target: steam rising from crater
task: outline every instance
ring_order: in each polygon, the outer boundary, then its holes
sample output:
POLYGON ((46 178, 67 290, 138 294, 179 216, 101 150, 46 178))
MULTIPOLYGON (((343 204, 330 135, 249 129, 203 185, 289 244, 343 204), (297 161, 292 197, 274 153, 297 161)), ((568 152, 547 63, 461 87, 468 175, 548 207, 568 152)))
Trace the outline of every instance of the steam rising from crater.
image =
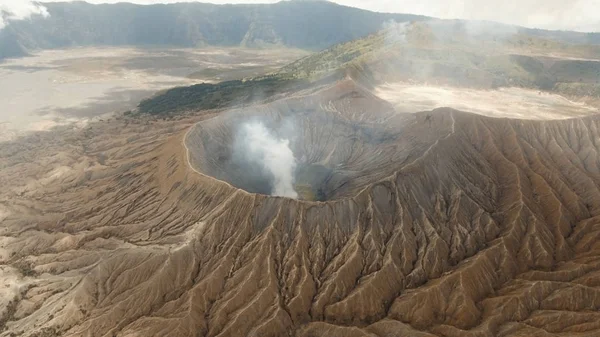
POLYGON ((288 139, 280 139, 273 135, 265 126, 262 122, 249 122, 242 126, 238 143, 241 147, 249 161, 261 165, 262 169, 269 173, 273 176, 272 195, 293 198, 297 198, 298 195, 294 188, 294 176, 297 164, 294 154, 290 148, 288 139))

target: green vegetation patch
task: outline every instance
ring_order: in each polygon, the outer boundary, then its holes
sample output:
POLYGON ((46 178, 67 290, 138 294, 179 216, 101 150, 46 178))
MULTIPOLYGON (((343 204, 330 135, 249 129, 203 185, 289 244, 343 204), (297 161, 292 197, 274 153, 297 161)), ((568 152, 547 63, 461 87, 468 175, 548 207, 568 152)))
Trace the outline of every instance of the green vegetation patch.
POLYGON ((308 85, 308 81, 299 79, 291 79, 275 76, 269 76, 245 81, 241 80, 228 81, 215 84, 199 84, 187 87, 179 87, 171 89, 141 102, 138 107, 140 112, 155 115, 167 115, 191 111, 226 108, 259 102, 263 101, 275 95, 296 89, 300 89, 308 85))

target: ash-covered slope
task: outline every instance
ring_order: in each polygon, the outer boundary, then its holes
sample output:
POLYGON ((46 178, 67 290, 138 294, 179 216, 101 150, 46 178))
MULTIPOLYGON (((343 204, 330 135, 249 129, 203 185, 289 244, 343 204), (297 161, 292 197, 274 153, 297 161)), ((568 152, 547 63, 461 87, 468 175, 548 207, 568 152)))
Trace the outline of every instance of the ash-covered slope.
POLYGON ((326 202, 314 202, 250 193, 197 171, 209 170, 212 153, 202 153, 202 129, 221 139, 229 118, 245 112, 200 115, 177 121, 147 122, 131 119, 95 124, 81 132, 65 131, 64 138, 41 134, 24 143, 4 146, 0 162, 3 174, 1 198, 1 251, 5 306, 0 321, 4 329, 0 336, 429 336, 597 336, 600 332, 600 245, 600 167, 599 154, 600 117, 552 121, 497 119, 446 109, 378 120, 386 114, 385 104, 348 79, 328 87, 252 108, 252 115, 281 116, 297 110, 331 116, 332 140, 317 143, 335 148, 337 129, 358 140, 354 146, 343 148, 344 165, 354 169, 353 188, 326 202), (341 122, 362 123, 401 124, 397 134, 381 142, 382 148, 373 151, 359 135, 337 127, 341 122), (369 106, 379 106, 379 116, 370 115, 369 106), (38 165, 21 164, 26 157, 38 165))

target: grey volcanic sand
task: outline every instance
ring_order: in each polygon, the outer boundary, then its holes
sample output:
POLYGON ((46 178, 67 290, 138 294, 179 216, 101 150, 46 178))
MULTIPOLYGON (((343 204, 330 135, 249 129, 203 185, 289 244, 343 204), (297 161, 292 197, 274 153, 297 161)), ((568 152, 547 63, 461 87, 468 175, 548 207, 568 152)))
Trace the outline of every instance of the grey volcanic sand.
POLYGON ((0 63, 0 141, 8 140, 28 131, 46 130, 54 126, 68 124, 83 125, 92 119, 116 112, 121 112, 135 107, 139 101, 163 89, 176 86, 243 78, 267 73, 303 56, 307 52, 291 49, 265 50, 230 48, 176 49, 98 48, 77 48, 62 50, 43 51, 33 56, 0 63))
POLYGON ((425 85, 417 85, 405 83, 390 83, 378 87, 375 92, 379 97, 392 103, 398 112, 410 113, 430 110, 441 107, 447 107, 493 117, 501 117, 523 119, 563 119, 588 115, 598 113, 598 109, 582 102, 575 102, 556 94, 514 87, 495 90, 485 90, 425 85))

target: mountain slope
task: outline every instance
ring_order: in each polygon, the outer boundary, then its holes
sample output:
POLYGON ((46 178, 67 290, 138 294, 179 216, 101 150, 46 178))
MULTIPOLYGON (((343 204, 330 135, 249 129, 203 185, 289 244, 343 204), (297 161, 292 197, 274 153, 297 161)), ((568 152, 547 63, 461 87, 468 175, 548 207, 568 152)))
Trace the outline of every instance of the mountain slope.
POLYGON ((358 38, 379 30, 388 20, 403 21, 425 19, 421 16, 398 14, 380 14, 323 1, 304 1, 300 2, 283 2, 265 5, 218 5, 198 3, 183 3, 163 5, 138 5, 125 3, 94 5, 83 2, 61 3, 44 3, 51 17, 46 18, 35 17, 31 20, 13 21, 10 26, 18 35, 20 43, 28 49, 42 49, 81 46, 91 46, 130 45, 134 46, 155 45, 189 47, 206 46, 258 46, 279 45, 316 50, 326 48, 334 44, 358 38))
POLYGON ((237 106, 251 103, 259 97, 270 100, 272 95, 301 90, 311 85, 316 86, 349 76, 366 87, 398 82, 481 89, 497 89, 503 87, 518 87, 552 92, 571 98, 595 104, 600 104, 600 46, 589 44, 571 44, 524 34, 526 30, 504 25, 487 23, 473 28, 473 22, 463 21, 431 20, 406 23, 386 23, 384 29, 362 38, 339 44, 296 61, 284 67, 274 74, 241 82, 225 82, 218 84, 203 84, 185 88, 174 88, 142 102, 139 106, 139 112, 167 115, 198 109, 210 109, 237 106))
POLYGON ((148 123, 136 118, 91 125, 84 131, 32 136, 29 141, 4 147, 0 162, 3 169, 2 210, 2 271, 9 285, 2 289, 10 303, 0 320, 6 329, 0 336, 255 336, 565 336, 570 335, 595 336, 599 335, 600 211, 600 120, 597 116, 559 121, 531 121, 490 118, 447 109, 390 117, 391 107, 348 79, 319 91, 251 108, 255 115, 323 114, 322 125, 300 129, 307 159, 327 165, 337 158, 346 158, 347 172, 364 174, 353 179, 349 193, 324 202, 310 202, 248 193, 203 173, 202 160, 209 164, 220 158, 202 150, 204 145, 227 146, 224 125, 232 115, 204 112, 190 119, 148 123), (392 127, 397 133, 381 138, 386 127, 392 127), (23 158, 32 158, 34 165, 22 165, 23 158), (373 127, 369 133, 362 132, 365 122, 373 127))
POLYGON ((319 78, 341 68, 350 73, 363 78, 373 85, 397 81, 492 89, 500 87, 522 87, 557 92, 571 96, 585 96, 600 97, 600 46, 591 44, 572 44, 525 34, 528 30, 507 27, 503 25, 488 24, 472 28, 473 22, 434 20, 390 25, 386 29, 360 39, 336 45, 326 50, 308 56, 281 69, 280 76, 299 78, 319 78))
MULTIPOLYGON (((83 2, 43 3, 50 14, 49 18, 34 17, 30 20, 12 21, 10 26, 14 33, 11 37, 0 33, 0 44, 4 46, 3 55, 18 56, 26 53, 8 45, 19 44, 28 50, 82 46, 103 46, 126 45, 135 46, 154 45, 188 47, 211 46, 233 46, 264 47, 272 45, 280 45, 313 50, 325 49, 335 44, 353 40, 375 32, 391 21, 400 22, 427 20, 431 18, 416 15, 376 13, 339 5, 327 1, 310 0, 306 1, 284 1, 274 4, 236 5, 218 5, 199 3, 187 3, 147 5, 143 6, 127 3, 93 5, 83 2)), ((471 32, 492 26, 501 31, 513 31, 525 36, 571 44, 599 44, 600 34, 538 30, 493 23, 471 21, 465 22, 471 32)), ((454 23, 450 21, 450 28, 442 28, 451 32, 454 23)))
POLYGON ((26 49, 19 40, 19 38, 13 30, 10 27, 0 30, 0 60, 7 58, 12 58, 26 56, 28 53, 26 49))

